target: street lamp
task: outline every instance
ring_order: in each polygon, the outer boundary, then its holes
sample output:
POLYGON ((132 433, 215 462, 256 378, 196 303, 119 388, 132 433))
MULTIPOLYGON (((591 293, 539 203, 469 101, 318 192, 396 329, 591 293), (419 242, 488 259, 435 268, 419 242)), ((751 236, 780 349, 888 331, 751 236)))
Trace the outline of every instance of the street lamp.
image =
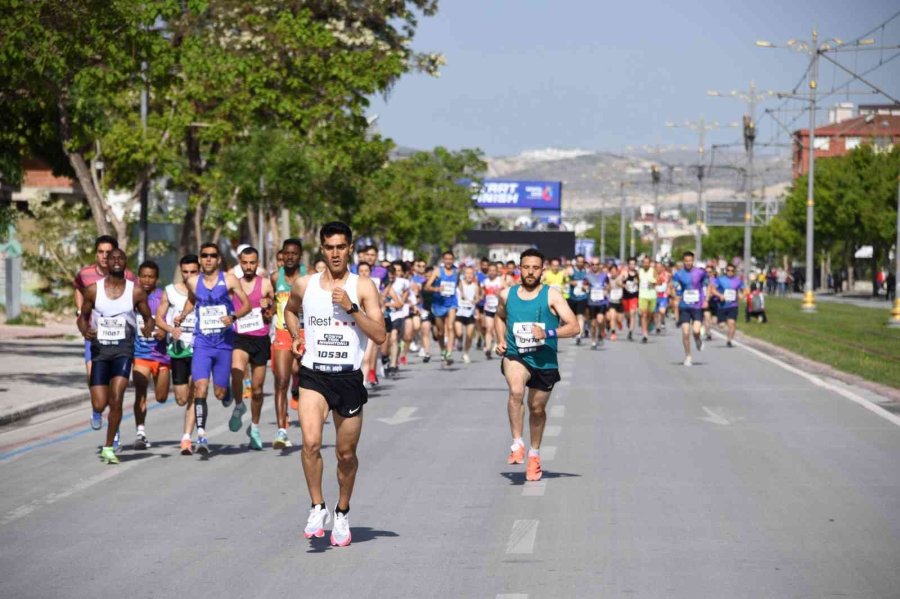
POLYGON ((754 81, 751 81, 747 92, 734 90, 726 94, 715 90, 708 91, 707 95, 714 97, 731 97, 745 101, 749 107, 743 118, 743 134, 745 149, 747 154, 748 164, 747 174, 748 178, 748 191, 746 199, 745 210, 743 261, 743 272, 745 280, 749 283, 750 265, 752 258, 751 246, 752 242, 753 210, 753 193, 754 185, 753 181, 754 171, 753 165, 754 153, 754 144, 756 136, 756 120, 755 115, 756 103, 774 94, 771 90, 758 94, 754 81))
POLYGON ((659 237, 659 184, 661 180, 661 175, 659 167, 654 163, 651 167, 651 180, 653 185, 654 195, 654 211, 653 226, 654 230, 653 239, 653 246, 652 257, 654 261, 658 258, 659 237))
POLYGON ((890 319, 887 324, 893 328, 900 328, 900 177, 898 177, 898 185, 897 224, 897 236, 895 248, 895 291, 894 304, 890 319))

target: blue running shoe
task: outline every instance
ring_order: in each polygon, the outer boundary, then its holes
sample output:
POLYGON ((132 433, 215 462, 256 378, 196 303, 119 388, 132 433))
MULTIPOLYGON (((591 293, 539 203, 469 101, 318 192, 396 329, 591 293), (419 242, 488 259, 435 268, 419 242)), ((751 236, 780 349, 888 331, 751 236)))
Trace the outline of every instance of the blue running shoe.
POLYGON ((121 453, 121 449, 120 438, 119 432, 116 432, 114 438, 112 447, 115 454, 121 453))
POLYGON ((209 455, 208 439, 204 436, 198 437, 196 450, 198 454, 205 456, 209 455))
POLYGON ((223 407, 227 408, 231 406, 233 402, 233 399, 230 388, 227 389, 225 398, 223 398, 222 403, 223 407))
POLYGON ((103 419, 102 412, 92 411, 90 422, 91 428, 94 430, 101 430, 103 423, 103 419))

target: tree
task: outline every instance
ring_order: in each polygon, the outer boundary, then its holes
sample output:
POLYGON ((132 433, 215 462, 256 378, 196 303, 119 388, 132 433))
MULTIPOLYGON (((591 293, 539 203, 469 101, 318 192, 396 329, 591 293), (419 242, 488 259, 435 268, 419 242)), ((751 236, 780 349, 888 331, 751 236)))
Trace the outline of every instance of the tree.
POLYGON ((390 162, 372 176, 363 191, 364 201, 360 208, 353 216, 353 224, 362 234, 417 250, 447 248, 459 241, 462 233, 472 227, 471 215, 474 205, 470 186, 461 183, 462 179, 477 180, 486 168, 480 151, 467 149, 455 152, 439 147, 430 152, 417 152, 406 158, 390 162))

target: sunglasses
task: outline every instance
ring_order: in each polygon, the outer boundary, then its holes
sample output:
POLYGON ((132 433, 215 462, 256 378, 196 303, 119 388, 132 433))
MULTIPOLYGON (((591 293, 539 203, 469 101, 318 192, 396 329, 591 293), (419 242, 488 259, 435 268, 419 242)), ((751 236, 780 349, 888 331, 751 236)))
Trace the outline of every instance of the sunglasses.
POLYGON ((217 258, 219 254, 215 253, 201 253, 200 256, 202 258, 217 258))

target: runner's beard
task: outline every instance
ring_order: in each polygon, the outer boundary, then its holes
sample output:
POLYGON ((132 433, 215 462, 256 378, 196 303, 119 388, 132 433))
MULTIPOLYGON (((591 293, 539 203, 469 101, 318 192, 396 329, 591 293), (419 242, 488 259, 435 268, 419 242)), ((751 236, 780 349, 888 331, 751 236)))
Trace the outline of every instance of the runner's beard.
POLYGON ((520 285, 528 291, 533 291, 540 284, 540 280, 537 276, 532 279, 532 283, 529 283, 529 279, 527 277, 523 277, 520 285))

